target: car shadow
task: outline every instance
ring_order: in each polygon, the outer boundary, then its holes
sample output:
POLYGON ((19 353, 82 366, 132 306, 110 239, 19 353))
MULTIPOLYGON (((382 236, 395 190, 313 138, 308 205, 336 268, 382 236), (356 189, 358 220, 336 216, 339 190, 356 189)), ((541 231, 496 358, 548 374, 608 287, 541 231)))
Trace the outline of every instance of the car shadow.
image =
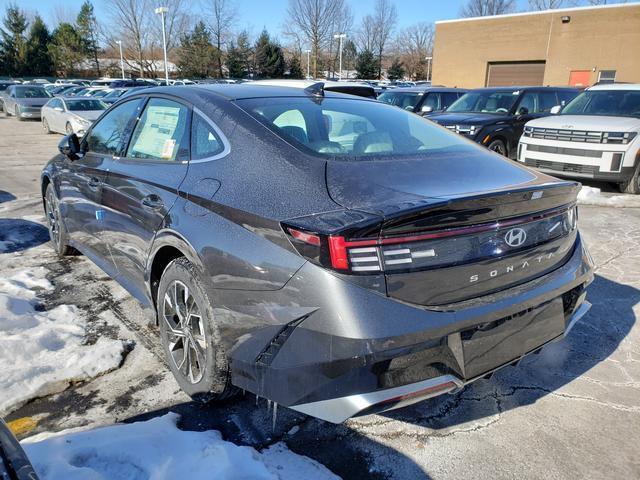
POLYGON ((9 192, 2 190, 0 190, 0 204, 3 203, 15 200, 16 198, 14 195, 9 192))
POLYGON ((23 251, 40 245, 49 241, 49 233, 47 228, 38 223, 22 219, 0 219, 0 253, 13 253, 23 251))
MULTIPOLYGON (((355 479, 411 478, 419 479, 430 478, 427 472, 409 456, 359 431, 361 424, 370 425, 396 420, 389 426, 389 435, 406 424, 424 427, 427 438, 430 430, 437 436, 442 429, 451 428, 469 422, 474 422, 530 404, 559 389, 587 372, 612 354, 631 330, 635 322, 633 307, 640 302, 640 290, 597 275, 588 292, 588 299, 594 306, 564 340, 547 345, 540 354, 527 357, 516 367, 507 367, 490 378, 473 383, 457 394, 441 396, 398 410, 353 420, 341 425, 335 425, 303 415, 285 408, 280 408, 274 428, 272 411, 266 401, 249 394, 222 404, 204 405, 193 402, 178 404, 169 408, 147 413, 123 420, 129 422, 144 420, 172 411, 181 414, 181 429, 200 431, 214 429, 221 431, 225 439, 241 445, 248 445, 260 450, 280 441, 284 441, 290 450, 318 461, 342 478, 355 479), (385 458, 383 464, 393 466, 393 473, 371 470, 373 459, 385 458)), ((407 442, 415 442, 408 435, 407 442)))

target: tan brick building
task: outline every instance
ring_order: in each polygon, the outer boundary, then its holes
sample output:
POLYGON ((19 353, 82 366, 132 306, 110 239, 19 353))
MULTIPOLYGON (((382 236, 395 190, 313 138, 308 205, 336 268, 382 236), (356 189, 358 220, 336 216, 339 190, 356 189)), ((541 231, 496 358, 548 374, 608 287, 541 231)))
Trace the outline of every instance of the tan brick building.
POLYGON ((640 82, 640 3, 552 10, 536 12, 436 22, 432 80, 434 85, 440 85, 473 88, 488 86, 521 85, 573 85, 588 86, 600 81, 640 82))

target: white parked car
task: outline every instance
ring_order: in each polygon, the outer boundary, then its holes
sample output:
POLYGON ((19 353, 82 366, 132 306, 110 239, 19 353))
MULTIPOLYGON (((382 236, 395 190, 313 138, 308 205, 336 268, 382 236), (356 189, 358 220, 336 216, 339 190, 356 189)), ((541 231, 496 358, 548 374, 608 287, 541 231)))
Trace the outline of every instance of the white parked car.
POLYGON ((105 103, 98 99, 94 99, 90 97, 73 97, 69 98, 55 97, 42 107, 42 126, 46 133, 50 133, 55 132, 67 134, 75 133, 81 137, 91 125, 108 107, 105 103))
POLYGON ((562 109, 559 114, 533 120, 526 124, 518 147, 518 161, 547 173, 562 177, 592 179, 617 183, 622 192, 640 194, 640 84, 608 84, 591 87, 579 95, 562 109))

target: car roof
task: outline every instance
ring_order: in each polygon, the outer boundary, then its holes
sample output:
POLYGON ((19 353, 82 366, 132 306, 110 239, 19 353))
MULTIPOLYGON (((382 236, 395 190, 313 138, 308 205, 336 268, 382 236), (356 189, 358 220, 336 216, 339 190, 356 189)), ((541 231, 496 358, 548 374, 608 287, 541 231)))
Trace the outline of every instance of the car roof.
POLYGON ((497 91, 510 91, 514 92, 524 90, 565 90, 574 91, 579 90, 575 87, 571 87, 539 86, 506 86, 502 87, 487 87, 474 89, 468 91, 476 92, 480 92, 484 91, 488 92, 497 91))
POLYGON ((612 84, 606 84, 596 85, 588 88, 587 90, 627 90, 640 90, 640 84, 626 83, 628 84, 622 83, 614 83, 612 84))
MULTIPOLYGON (((258 82, 252 82, 240 84, 201 84, 178 86, 164 86, 145 88, 140 91, 137 95, 150 95, 154 93, 161 93, 178 96, 182 93, 199 93, 208 92, 220 97, 230 100, 253 98, 298 97, 307 97, 311 95, 302 88, 285 86, 265 85, 258 82)), ((376 101, 373 99, 330 91, 324 91, 324 96, 330 98, 339 98, 360 99, 366 101, 376 101)))
POLYGON ((444 87, 417 86, 413 87, 405 87, 386 90, 390 93, 403 92, 434 92, 438 93, 439 92, 443 93, 450 92, 465 92, 470 91, 467 89, 451 87, 444 87))

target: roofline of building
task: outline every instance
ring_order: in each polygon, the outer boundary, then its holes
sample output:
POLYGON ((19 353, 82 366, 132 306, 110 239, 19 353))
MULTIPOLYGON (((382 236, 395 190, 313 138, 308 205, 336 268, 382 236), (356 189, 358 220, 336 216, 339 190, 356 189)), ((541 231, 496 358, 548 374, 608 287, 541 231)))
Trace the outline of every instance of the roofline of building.
POLYGON ((603 5, 554 9, 530 12, 523 12, 507 14, 482 16, 476 17, 445 20, 436 21, 435 24, 441 24, 472 21, 499 19, 532 15, 552 14, 570 12, 590 10, 632 7, 640 7, 640 3, 635 2, 633 3, 603 5))

